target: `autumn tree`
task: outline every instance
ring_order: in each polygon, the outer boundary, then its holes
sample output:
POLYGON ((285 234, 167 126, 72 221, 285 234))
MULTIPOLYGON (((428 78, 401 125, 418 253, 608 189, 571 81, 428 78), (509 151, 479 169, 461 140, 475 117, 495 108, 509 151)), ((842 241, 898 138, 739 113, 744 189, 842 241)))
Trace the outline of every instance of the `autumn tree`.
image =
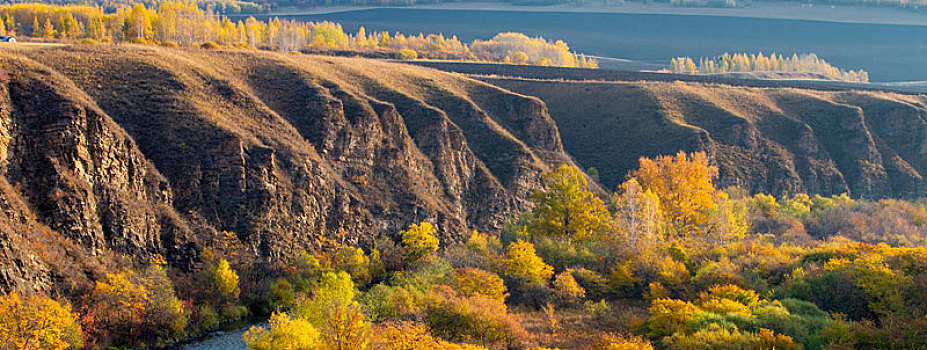
POLYGON ((537 206, 534 211, 536 219, 530 224, 533 232, 542 235, 575 240, 583 240, 591 238, 601 232, 609 224, 609 214, 602 200, 597 197, 589 190, 586 178, 578 168, 566 165, 562 165, 554 171, 543 176, 544 188, 533 193, 533 199, 537 206))
POLYGON ((553 268, 545 263, 536 253, 534 245, 528 242, 520 240, 509 245, 506 259, 504 260, 506 275, 515 278, 528 285, 533 284, 544 284, 549 280, 553 273, 553 268))
POLYGON ((128 26, 126 29, 125 38, 129 40, 135 40, 146 41, 152 38, 153 32, 152 34, 151 17, 148 11, 142 3, 138 3, 130 11, 126 20, 128 26))
POLYGON ((716 208, 710 213, 708 238, 715 244, 722 245, 743 239, 746 235, 749 229, 749 225, 746 219, 746 213, 747 209, 745 203, 741 200, 735 200, 729 199, 728 195, 722 191, 717 191, 713 199, 716 208))
POLYGON ((552 285, 554 292, 554 296, 561 302, 567 304, 571 304, 582 300, 585 296, 585 289, 580 286, 573 276, 573 270, 568 269, 557 274, 553 280, 552 285))
POLYGON ((466 296, 480 295, 504 302, 505 298, 507 297, 506 288, 501 278, 495 274, 484 270, 473 268, 463 268, 456 271, 456 289, 461 295, 466 296))
POLYGON ((709 165, 705 152, 698 152, 690 154, 681 151, 675 156, 659 156, 654 159, 644 157, 640 158, 640 166, 638 170, 631 173, 631 178, 635 179, 644 190, 653 192, 659 198, 662 211, 672 228, 679 234, 686 237, 691 234, 697 234, 704 233, 711 212, 716 206, 714 198, 716 190, 712 180, 718 173, 717 167, 709 165))
POLYGON ((232 269, 227 259, 218 259, 207 264, 206 271, 209 277, 207 279, 212 285, 212 290, 218 300, 225 304, 231 304, 237 302, 240 294, 239 283, 239 277, 236 271, 232 269))
POLYGON ((278 349, 311 350, 319 350, 323 349, 319 332, 310 322, 304 319, 296 318, 292 318, 285 313, 274 313, 270 318, 268 328, 256 326, 251 328, 242 336, 249 349, 256 350, 274 350, 278 349))
POLYGON ((56 34, 55 28, 54 27, 50 19, 46 19, 42 27, 41 33, 41 37, 46 38, 53 38, 56 34))
POLYGON ((369 345, 370 337, 370 324, 365 318, 360 306, 355 300, 355 289, 350 275, 343 272, 327 272, 322 275, 311 299, 302 301, 295 307, 293 314, 296 318, 306 320, 318 330, 321 336, 320 338, 326 349, 337 350, 363 350, 369 345))
POLYGON ((643 249, 661 246, 662 236, 665 224, 660 199, 650 190, 644 190, 635 178, 631 178, 620 186, 620 193, 612 197, 612 204, 614 208, 614 215, 616 239, 622 248, 628 251, 641 253, 643 249))
POLYGON ((439 248, 440 240, 436 237, 437 231, 431 223, 425 222, 418 224, 412 224, 405 230, 400 232, 404 255, 408 262, 413 263, 423 261, 430 261, 439 248))
POLYGON ((32 350, 47 349, 58 350, 72 348, 80 348, 83 344, 80 325, 76 314, 72 312, 69 304, 62 304, 52 299, 40 295, 24 296, 15 293, 11 293, 0 298, 0 349, 17 349, 32 350))

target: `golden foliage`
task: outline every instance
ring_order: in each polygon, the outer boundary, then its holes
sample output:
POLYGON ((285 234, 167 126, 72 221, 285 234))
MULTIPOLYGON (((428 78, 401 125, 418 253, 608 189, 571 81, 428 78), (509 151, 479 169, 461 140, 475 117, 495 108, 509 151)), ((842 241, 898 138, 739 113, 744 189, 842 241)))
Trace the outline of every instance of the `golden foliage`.
POLYGON ((15 293, 11 293, 0 298, 0 339, 3 343, 0 348, 5 349, 44 349, 57 350, 71 348, 79 348, 83 345, 80 325, 76 314, 72 312, 69 304, 63 305, 52 299, 42 296, 21 296, 15 293))
POLYGON ((818 74, 831 78, 848 81, 868 82, 868 73, 863 70, 856 71, 850 70, 843 70, 833 66, 813 53, 800 55, 794 54, 790 57, 784 57, 774 53, 770 55, 738 53, 733 54, 725 53, 724 55, 712 58, 702 58, 697 65, 690 57, 675 58, 671 60, 671 69, 672 73, 701 74, 728 73, 733 72, 769 72, 792 73, 807 73, 818 74))
POLYGON ((355 294, 354 285, 349 274, 342 271, 323 273, 317 286, 314 290, 312 299, 299 301, 292 314, 297 318, 306 320, 319 330, 322 342, 328 349, 339 350, 364 350, 369 344, 370 324, 365 318, 358 303, 354 300, 355 294))
POLYGON ((252 17, 236 21, 224 16, 218 16, 210 9, 201 9, 194 0, 158 1, 149 9, 143 3, 116 7, 114 13, 105 14, 99 8, 86 6, 62 6, 35 4, 17 4, 0 6, 0 18, 9 19, 3 23, 6 32, 38 37, 72 40, 89 39, 101 42, 123 41, 144 44, 166 43, 192 46, 202 44, 204 48, 215 49, 225 47, 262 48, 284 52, 298 52, 302 50, 346 50, 358 52, 392 52, 398 59, 415 59, 419 57, 446 59, 493 61, 505 61, 516 49, 524 58, 520 63, 592 68, 598 67, 596 61, 570 51, 568 46, 561 41, 552 43, 542 38, 532 38, 520 33, 502 33, 487 41, 477 40, 469 44, 463 43, 456 37, 446 37, 442 34, 392 35, 386 32, 368 32, 362 27, 356 34, 346 33, 340 24, 329 22, 307 22, 274 18, 262 22, 252 17))
POLYGON ((648 335, 653 336, 666 336, 686 329, 686 324, 702 311, 700 308, 693 304, 685 301, 672 299, 657 299, 652 301, 649 311, 650 317, 647 322, 647 326, 649 331, 648 335))
POLYGON ((587 350, 652 350, 654 349, 649 340, 641 337, 633 336, 627 336, 611 333, 605 333, 596 340, 587 350))
POLYGON ((713 324, 707 328, 699 330, 690 335, 679 333, 667 338, 664 342, 667 349, 678 350, 714 349, 721 350, 749 349, 768 350, 797 350, 802 348, 800 344, 795 344, 791 337, 773 332, 767 329, 761 329, 756 333, 743 333, 735 329, 731 330, 713 324))
POLYGON ((388 322, 377 326, 374 331, 376 335, 375 339, 372 344, 372 349, 377 350, 475 350, 486 349, 479 346, 468 344, 454 344, 434 337, 430 332, 428 326, 424 324, 406 321, 400 321, 398 322, 388 322))
POLYGON ((713 183, 713 179, 718 173, 717 167, 710 166, 706 155, 703 151, 690 154, 680 152, 673 156, 660 156, 655 159, 641 158, 639 169, 630 175, 646 190, 652 191, 660 200, 661 207, 664 214, 678 234, 684 235, 704 233, 710 212, 716 208, 714 198, 716 190, 713 183))
POLYGON ((410 225, 408 229, 401 231, 402 243, 405 257, 410 262, 430 261, 439 248, 440 241, 436 236, 437 232, 435 228, 431 223, 425 222, 410 225))
POLYGON ((566 165, 560 165, 555 171, 545 174, 543 179, 544 189, 537 191, 533 194, 533 199, 537 206, 534 211, 537 216, 531 224, 532 233, 576 240, 587 240, 600 233, 609 224, 609 214, 605 207, 604 202, 587 189, 588 184, 584 175, 578 168, 566 165))
POLYGON ((215 284, 218 296, 224 300, 231 302, 237 301, 240 293, 239 284, 239 276, 231 267, 229 263, 226 259, 219 259, 219 261, 209 266, 208 268, 215 284))
POLYGON ((476 343, 490 347, 497 348, 505 346, 510 348, 519 346, 526 336, 526 332, 517 320, 508 313, 506 305, 501 301, 480 295, 466 297, 458 294, 448 286, 436 286, 431 292, 429 303, 425 311, 426 321, 434 334, 450 340, 461 342, 476 343))
POLYGON ((306 320, 297 318, 296 319, 290 318, 286 313, 274 313, 269 320, 269 329, 256 326, 251 327, 242 337, 250 349, 257 350, 311 350, 322 349, 322 345, 319 332, 315 327, 306 320))
POLYGON ((456 271, 456 289, 461 295, 468 296, 481 295, 504 302, 507 296, 506 292, 506 288, 501 278, 495 274, 484 270, 473 268, 463 268, 456 271))
POLYGON ((614 219, 617 239, 625 250, 641 255, 647 254, 648 249, 658 248, 662 245, 665 222, 659 197, 649 189, 645 190, 636 179, 632 178, 622 184, 620 188, 620 194, 612 197, 612 203, 615 209, 614 219))
POLYGON ((553 268, 537 256, 533 243, 519 240, 511 244, 508 247, 507 257, 504 261, 506 274, 522 281, 526 284, 543 284, 547 282, 553 274, 553 268))
POLYGON ((554 291, 554 295, 563 302, 568 304, 577 302, 581 300, 585 297, 585 290, 577 282, 573 276, 573 271, 569 269, 556 275, 552 284, 554 291))

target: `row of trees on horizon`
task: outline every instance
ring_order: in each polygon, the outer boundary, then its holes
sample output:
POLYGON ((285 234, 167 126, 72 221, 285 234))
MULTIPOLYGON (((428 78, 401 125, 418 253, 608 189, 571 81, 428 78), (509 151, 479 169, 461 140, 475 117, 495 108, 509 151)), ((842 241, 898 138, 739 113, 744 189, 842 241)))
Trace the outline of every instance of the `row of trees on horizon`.
POLYGON ((355 33, 346 33, 340 24, 329 22, 306 22, 274 18, 268 21, 260 21, 252 17, 237 22, 200 8, 194 1, 165 1, 150 9, 141 3, 131 7, 121 7, 109 15, 99 8, 84 6, 63 6, 32 4, 0 5, 0 34, 16 34, 49 40, 76 41, 85 43, 126 42, 172 46, 202 44, 264 49, 287 52, 296 51, 341 51, 393 53, 396 57, 404 59, 427 58, 500 62, 571 67, 597 68, 597 61, 573 52, 563 40, 552 42, 540 37, 532 37, 519 33, 501 33, 488 40, 475 40, 466 44, 455 36, 446 37, 442 34, 417 35, 391 34, 387 32, 368 32, 362 27, 355 33))
POLYGON ((670 71, 674 73, 691 74, 707 74, 760 72, 783 73, 805 73, 823 76, 832 79, 856 82, 869 82, 868 72, 861 70, 845 70, 835 67, 823 59, 812 53, 799 55, 785 56, 774 53, 767 56, 762 53, 757 54, 737 53, 731 54, 727 53, 713 58, 700 58, 697 63, 689 57, 680 57, 671 59, 670 71))

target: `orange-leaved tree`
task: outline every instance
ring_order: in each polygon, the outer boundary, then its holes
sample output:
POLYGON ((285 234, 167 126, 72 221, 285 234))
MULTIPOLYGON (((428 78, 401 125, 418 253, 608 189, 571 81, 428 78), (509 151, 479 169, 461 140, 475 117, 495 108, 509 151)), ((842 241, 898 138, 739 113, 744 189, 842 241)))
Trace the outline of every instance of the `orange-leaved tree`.
POLYGON ((654 159, 644 157, 640 158, 640 166, 638 170, 631 173, 631 177, 637 181, 644 189, 652 192, 659 197, 662 211, 672 227, 677 233, 686 237, 690 234, 704 232, 711 212, 715 207, 714 197, 716 190, 712 179, 719 173, 717 167, 709 165, 708 158, 704 152, 698 152, 690 154, 680 151, 674 156, 659 156, 654 159))

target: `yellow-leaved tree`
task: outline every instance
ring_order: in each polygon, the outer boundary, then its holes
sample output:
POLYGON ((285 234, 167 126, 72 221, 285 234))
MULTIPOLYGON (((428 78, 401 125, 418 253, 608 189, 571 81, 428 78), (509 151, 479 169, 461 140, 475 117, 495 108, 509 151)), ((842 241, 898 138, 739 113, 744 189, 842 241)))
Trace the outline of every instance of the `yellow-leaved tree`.
POLYGON ((322 349, 319 332, 308 320, 297 318, 292 318, 285 313, 274 313, 269 320, 269 328, 259 327, 251 327, 243 336, 244 340, 251 350, 261 350, 290 349, 311 350, 318 350, 322 349))
POLYGON ((566 165, 562 165, 554 171, 544 175, 543 182, 545 187, 533 194, 533 199, 537 206, 534 211, 535 219, 530 225, 531 231, 538 234, 575 240, 583 240, 588 239, 602 232, 609 222, 609 214, 603 201, 588 190, 588 183, 584 175, 578 168, 566 165))
POLYGON ((620 193, 612 197, 612 203, 615 209, 614 213, 616 238, 619 247, 629 252, 641 254, 651 248, 657 249, 662 246, 663 232, 665 225, 663 213, 660 207, 660 199, 653 191, 644 189, 634 177, 621 184, 620 193))
POLYGON ((237 302, 240 294, 239 283, 239 277, 235 270, 232 269, 229 263, 226 259, 220 259, 214 266, 210 266, 210 272, 213 277, 216 288, 216 292, 221 299, 229 303, 237 302))
POLYGON ((714 199, 716 189, 713 183, 713 179, 718 173, 718 168, 709 164, 707 156, 703 151, 690 154, 680 151, 674 156, 659 156, 654 159, 644 157, 640 159, 639 169, 630 175, 640 184, 644 190, 648 190, 656 194, 660 201, 662 211, 672 228, 677 234, 687 237, 691 234, 699 234, 705 232, 711 212, 716 206, 714 199))
POLYGON ((130 273, 106 274, 105 279, 97 281, 94 289, 90 297, 91 301, 93 318, 99 335, 116 344, 126 344, 138 341, 141 337, 142 326, 145 321, 145 316, 150 303, 149 291, 142 285, 137 283, 132 280, 133 275, 130 273))
POLYGON ((271 317, 269 330, 262 327, 253 327, 242 336, 250 349, 258 350, 267 349, 292 349, 361 350, 366 349, 370 342, 370 322, 366 320, 360 305, 355 299, 355 289, 350 275, 342 270, 338 272, 325 272, 321 276, 311 298, 299 300, 290 314, 278 313, 271 317))
POLYGON ((401 236, 404 255, 408 262, 412 263, 419 262, 427 262, 433 258, 438 249, 440 242, 436 235, 437 231, 431 223, 425 222, 418 224, 411 224, 407 230, 401 231, 401 236))
POLYGON ((714 244, 722 246, 731 242, 741 240, 745 237, 749 229, 749 225, 746 219, 747 206, 744 200, 733 200, 723 191, 717 191, 713 199, 715 207, 710 216, 709 224, 710 230, 707 238, 714 244))
POLYGON ((305 319, 318 329, 321 335, 321 340, 326 349, 337 350, 363 350, 369 345, 370 337, 370 324, 365 318, 360 305, 355 299, 355 289, 350 275, 342 271, 337 273, 327 272, 322 275, 318 285, 313 292, 313 299, 300 302, 293 311, 296 318, 305 319))
POLYGON ((536 253, 534 245, 529 242, 519 240, 511 244, 508 247, 507 257, 504 262, 506 274, 520 281, 526 285, 539 284, 545 284, 553 274, 553 268, 545 263, 536 253))
POLYGON ((82 339, 81 330, 77 315, 71 311, 71 307, 67 304, 63 305, 52 299, 42 296, 20 296, 14 292, 4 297, 0 297, 0 349, 56 349, 78 348, 82 346, 82 339))

